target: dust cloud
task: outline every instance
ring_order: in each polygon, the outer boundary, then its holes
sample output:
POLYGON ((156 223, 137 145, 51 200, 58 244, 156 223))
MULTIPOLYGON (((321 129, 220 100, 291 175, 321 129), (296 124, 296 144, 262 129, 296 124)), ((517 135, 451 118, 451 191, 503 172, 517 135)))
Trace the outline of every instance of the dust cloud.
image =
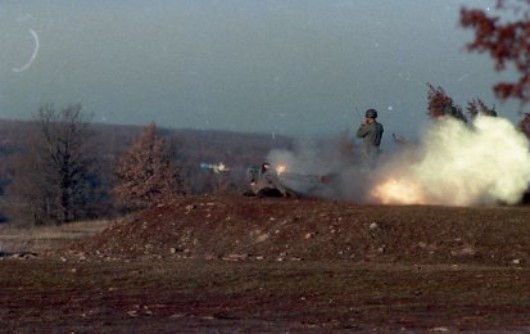
POLYGON ((457 206, 470 206, 500 204, 517 204, 530 185, 530 151, 528 139, 507 119, 484 116, 478 116, 468 124, 449 117, 432 122, 421 136, 419 143, 404 145, 394 152, 382 154, 376 166, 365 166, 358 158, 358 149, 354 145, 349 154, 345 154, 343 143, 332 141, 318 147, 303 145, 292 151, 272 151, 267 159, 276 166, 282 165, 284 170, 280 176, 286 185, 303 194, 343 200, 353 200, 372 203, 408 205, 419 204, 426 204, 457 206))

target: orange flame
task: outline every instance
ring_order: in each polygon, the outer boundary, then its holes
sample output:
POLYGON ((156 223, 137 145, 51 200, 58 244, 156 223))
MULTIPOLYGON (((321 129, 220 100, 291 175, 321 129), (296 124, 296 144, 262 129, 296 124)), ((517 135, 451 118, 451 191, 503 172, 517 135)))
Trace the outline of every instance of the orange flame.
POLYGON ((420 185, 409 180, 394 178, 390 178, 375 186, 371 194, 374 199, 383 204, 401 204, 405 205, 416 204, 427 204, 427 201, 420 185))

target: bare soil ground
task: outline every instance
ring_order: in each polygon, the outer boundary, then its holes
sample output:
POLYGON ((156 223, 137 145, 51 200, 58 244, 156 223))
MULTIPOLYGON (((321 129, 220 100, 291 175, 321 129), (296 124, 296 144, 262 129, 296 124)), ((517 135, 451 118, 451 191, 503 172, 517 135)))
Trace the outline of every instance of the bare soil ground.
POLYGON ((14 256, 19 253, 2 249, 0 280, 0 317, 4 332, 61 332, 90 333, 145 332, 267 333, 300 332, 485 332, 530 332, 530 206, 464 208, 429 206, 385 206, 303 199, 267 199, 225 196, 184 198, 115 221, 106 228, 103 224, 87 235, 58 243, 59 247, 41 248, 35 256, 14 256))

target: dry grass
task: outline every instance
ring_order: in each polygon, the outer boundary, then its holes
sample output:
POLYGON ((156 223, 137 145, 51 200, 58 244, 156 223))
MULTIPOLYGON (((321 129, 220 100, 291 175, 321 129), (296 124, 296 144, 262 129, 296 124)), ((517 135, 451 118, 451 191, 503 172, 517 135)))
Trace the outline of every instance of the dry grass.
POLYGON ((94 221, 87 221, 71 223, 60 226, 32 227, 30 228, 19 228, 7 226, 0 226, 0 252, 6 253, 27 252, 33 252, 38 253, 64 246, 74 240, 81 239, 92 236, 102 231, 110 225, 112 221, 106 220, 98 220, 94 221))

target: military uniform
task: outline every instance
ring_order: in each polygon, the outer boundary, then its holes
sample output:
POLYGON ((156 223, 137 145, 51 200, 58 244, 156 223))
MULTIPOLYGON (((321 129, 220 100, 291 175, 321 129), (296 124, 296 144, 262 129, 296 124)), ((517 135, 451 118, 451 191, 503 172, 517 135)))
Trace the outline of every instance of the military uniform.
POLYGON ((366 121, 361 124, 357 131, 357 137, 363 139, 363 152, 364 156, 369 163, 373 163, 380 151, 380 145, 384 131, 383 125, 375 120, 377 117, 377 112, 372 109, 367 110, 365 115, 366 119, 370 119, 370 121, 366 121))

